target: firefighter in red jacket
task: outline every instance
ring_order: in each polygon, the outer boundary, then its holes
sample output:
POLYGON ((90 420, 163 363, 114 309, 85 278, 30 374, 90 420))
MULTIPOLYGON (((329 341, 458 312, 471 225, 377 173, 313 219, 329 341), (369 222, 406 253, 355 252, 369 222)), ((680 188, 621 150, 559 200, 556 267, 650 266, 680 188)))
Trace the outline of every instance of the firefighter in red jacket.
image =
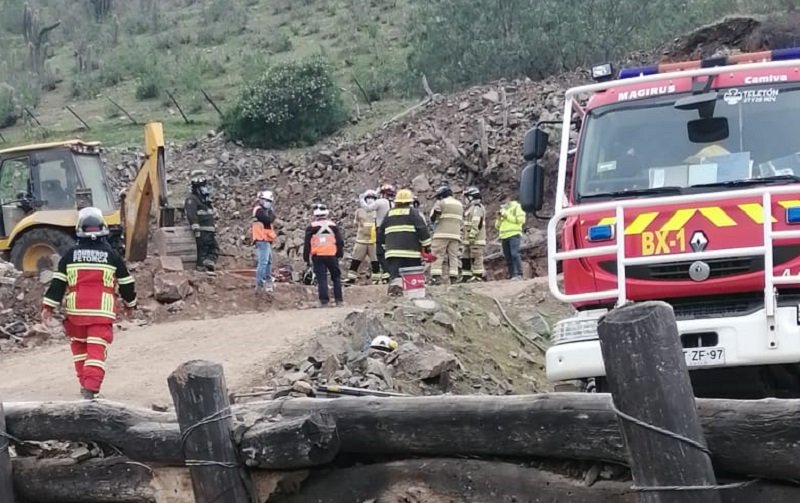
POLYGON ((100 210, 93 207, 80 210, 76 227, 77 244, 62 257, 43 300, 42 319, 46 323, 52 319, 54 309, 64 300, 65 319, 64 324, 65 331, 70 340, 74 363, 83 399, 94 399, 100 390, 105 374, 107 351, 113 340, 113 324, 117 317, 117 290, 124 303, 126 314, 129 318, 136 305, 134 279, 127 269, 123 259, 114 251, 106 239, 109 229, 100 210))

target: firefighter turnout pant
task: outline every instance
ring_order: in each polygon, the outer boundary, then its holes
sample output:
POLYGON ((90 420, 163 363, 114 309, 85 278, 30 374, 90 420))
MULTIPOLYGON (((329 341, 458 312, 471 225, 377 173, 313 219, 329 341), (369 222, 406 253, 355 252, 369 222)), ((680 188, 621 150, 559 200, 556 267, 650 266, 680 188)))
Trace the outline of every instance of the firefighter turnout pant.
POLYGON ((452 281, 459 277, 458 268, 460 262, 459 255, 461 243, 458 239, 442 238, 433 238, 431 247, 433 254, 437 257, 431 268, 431 276, 435 278, 443 276, 445 262, 447 265, 449 275, 452 281))
POLYGON ((369 259, 371 266, 371 279, 373 283, 377 283, 381 280, 380 267, 377 256, 377 247, 375 244, 355 243, 347 279, 347 283, 355 283, 358 278, 358 270, 365 259, 369 259))
POLYGON ((464 281, 484 279, 483 278, 485 274, 484 263, 484 259, 485 245, 465 245, 462 257, 462 278, 464 281))
POLYGON ((201 230, 196 238, 197 254, 197 261, 196 266, 198 269, 209 270, 213 270, 217 261, 219 250, 215 232, 201 230))
POLYGON ((81 387, 95 393, 99 392, 105 376, 106 361, 108 348, 113 340, 113 327, 111 323, 106 324, 76 325, 68 319, 64 321, 65 332, 70 341, 70 345, 77 377, 81 387))
POLYGON ((312 261, 314 273, 317 281, 319 300, 322 305, 327 305, 330 301, 328 279, 328 272, 330 274, 333 285, 334 295, 335 302, 339 303, 343 301, 343 296, 341 272, 337 256, 313 256, 312 261))

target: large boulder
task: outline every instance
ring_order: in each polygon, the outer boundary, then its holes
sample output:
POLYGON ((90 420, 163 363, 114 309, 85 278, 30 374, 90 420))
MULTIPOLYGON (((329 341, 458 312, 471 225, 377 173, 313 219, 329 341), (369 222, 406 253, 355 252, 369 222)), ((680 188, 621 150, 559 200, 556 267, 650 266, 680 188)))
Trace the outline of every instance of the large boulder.
POLYGON ((184 299, 192 293, 192 288, 188 279, 184 275, 176 273, 168 273, 166 274, 157 274, 154 279, 154 298, 159 302, 165 304, 173 303, 184 299))

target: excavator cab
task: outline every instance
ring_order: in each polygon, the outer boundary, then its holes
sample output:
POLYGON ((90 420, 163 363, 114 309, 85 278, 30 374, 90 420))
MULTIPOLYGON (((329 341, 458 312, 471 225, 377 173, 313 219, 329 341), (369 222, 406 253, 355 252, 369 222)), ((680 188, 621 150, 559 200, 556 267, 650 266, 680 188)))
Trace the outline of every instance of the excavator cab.
POLYGON ((100 144, 76 140, 66 142, 32 145, 0 151, 0 249, 19 270, 31 272, 53 267, 56 256, 61 255, 75 243, 74 230, 78 210, 86 206, 95 206, 102 210, 111 230, 111 243, 122 249, 120 214, 100 157, 100 144))

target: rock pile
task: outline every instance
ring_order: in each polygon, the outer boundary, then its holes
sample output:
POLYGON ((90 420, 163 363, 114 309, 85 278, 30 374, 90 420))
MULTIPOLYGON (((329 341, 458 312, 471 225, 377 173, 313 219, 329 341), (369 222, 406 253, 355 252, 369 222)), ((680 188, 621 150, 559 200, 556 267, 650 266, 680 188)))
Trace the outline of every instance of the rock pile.
POLYGON ((268 395, 313 395, 324 385, 335 385, 364 390, 421 395, 432 395, 445 393, 468 394, 504 394, 541 391, 547 388, 543 373, 543 355, 533 346, 523 345, 510 333, 512 329, 499 315, 496 307, 490 298, 459 288, 437 290, 433 298, 414 300, 401 299, 389 301, 386 305, 350 313, 346 319, 328 333, 320 335, 317 342, 298 353, 298 360, 288 360, 282 367, 270 370, 267 375, 268 395), (388 336, 397 343, 396 349, 389 351, 371 348, 370 344, 377 336, 388 336))

